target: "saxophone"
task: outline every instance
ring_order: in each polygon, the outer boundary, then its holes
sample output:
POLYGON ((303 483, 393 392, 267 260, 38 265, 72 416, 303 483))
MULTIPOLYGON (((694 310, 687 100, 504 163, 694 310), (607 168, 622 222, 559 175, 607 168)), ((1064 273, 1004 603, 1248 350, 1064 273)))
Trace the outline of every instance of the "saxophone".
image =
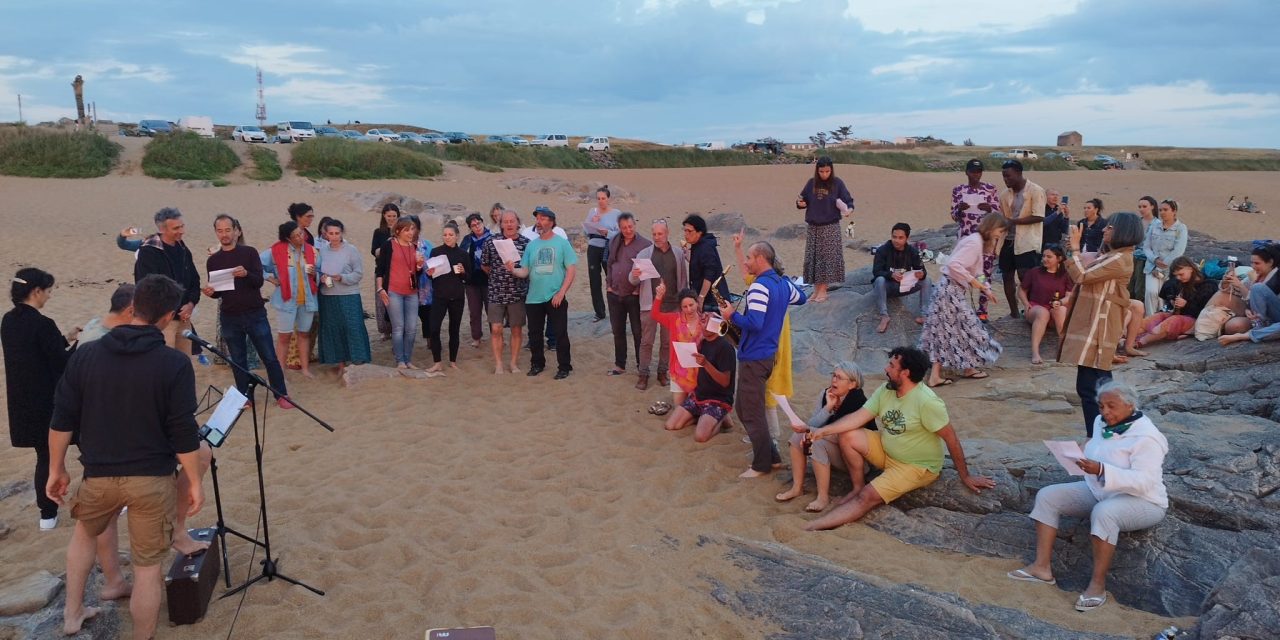
MULTIPOLYGON (((720 327, 719 334, 727 339, 736 347, 740 344, 741 338, 741 329, 733 324, 730 317, 725 317, 720 327)), ((717 286, 734 266, 732 264, 725 268, 721 275, 717 280, 713 282, 710 288, 710 292, 715 299, 718 306, 723 306, 727 304, 723 297, 718 293, 717 286)))

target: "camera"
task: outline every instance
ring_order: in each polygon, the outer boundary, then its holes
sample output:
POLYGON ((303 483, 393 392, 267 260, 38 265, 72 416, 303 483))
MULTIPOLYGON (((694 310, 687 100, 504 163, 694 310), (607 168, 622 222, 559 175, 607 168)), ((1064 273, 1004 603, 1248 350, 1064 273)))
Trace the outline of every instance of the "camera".
POLYGON ((1229 270, 1233 272, 1238 266, 1239 262, 1237 256, 1227 256, 1227 265, 1229 270))

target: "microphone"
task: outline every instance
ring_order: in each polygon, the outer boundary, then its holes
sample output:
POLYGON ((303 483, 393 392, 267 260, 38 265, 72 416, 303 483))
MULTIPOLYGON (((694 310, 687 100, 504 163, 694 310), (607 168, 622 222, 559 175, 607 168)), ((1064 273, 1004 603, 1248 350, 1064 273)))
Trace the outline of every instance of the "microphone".
POLYGON ((199 345, 204 348, 217 352, 216 346, 200 337, 193 331, 189 329, 186 329, 181 332, 181 336, 199 345))

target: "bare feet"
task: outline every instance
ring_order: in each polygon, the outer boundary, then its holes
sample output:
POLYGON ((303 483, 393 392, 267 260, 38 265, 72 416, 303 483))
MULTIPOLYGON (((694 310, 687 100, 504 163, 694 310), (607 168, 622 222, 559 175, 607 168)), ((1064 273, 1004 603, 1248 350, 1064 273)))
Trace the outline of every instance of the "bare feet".
POLYGON ((99 598, 104 601, 110 601, 131 596, 132 585, 127 580, 121 579, 118 584, 112 584, 104 585, 99 592, 99 598))
POLYGON ((172 544, 173 549, 179 553, 185 555, 193 555, 209 548, 211 543, 194 540, 186 532, 176 532, 172 544))
POLYGON ((408 364, 406 363, 398 363, 395 368, 402 370, 406 370, 410 368, 408 364))
POLYGON ((510 371, 513 373, 518 373, 519 371, 518 364, 514 361, 510 363, 510 371))
POLYGON ((823 294, 823 295, 813 297, 808 301, 815 303, 822 303, 827 301, 828 299, 827 295, 823 294))
POLYGON ((456 370, 458 369, 456 362, 452 362, 452 361, 448 364, 450 368, 456 370))
POLYGON ((1112 364, 1123 364, 1127 363, 1129 359, 1128 356, 1120 353, 1116 353, 1113 357, 1112 364))
MULTIPOLYGON (((1124 355, 1136 357, 1144 357, 1149 355, 1148 352, 1142 351, 1138 349, 1134 346, 1128 346, 1123 349, 1124 355)), ((1138 344, 1141 345, 1140 341, 1138 344)))
POLYGON ((884 333, 889 326, 890 322, 890 317, 886 315, 880 317, 880 321, 876 329, 877 333, 884 333))
POLYGON ((95 607, 84 607, 82 611, 78 614, 73 614, 69 611, 64 612, 64 634, 69 636, 78 634, 82 628, 84 622, 94 617, 99 613, 99 609, 95 607))
POLYGON ((803 488, 792 487, 792 488, 785 492, 779 493, 775 496, 775 500, 779 502, 786 502, 791 500, 804 494, 803 488))
POLYGON ((805 511, 813 513, 819 513, 825 510, 829 505, 830 501, 829 497, 820 497, 809 503, 805 508, 805 511))
POLYGON ((497 365, 494 370, 495 375, 502 375, 506 373, 506 372, 501 365, 497 365))
POLYGON ((301 370, 301 374, 305 377, 309 379, 314 379, 314 375, 309 369, 305 368, 301 370))
POLYGON ((429 373, 437 372, 441 372, 443 368, 442 363, 438 362, 431 367, 426 371, 429 373))
POLYGON ((923 325, 926 319, 922 316, 918 316, 914 320, 917 325, 923 325))
POLYGON ((1039 354, 1034 354, 1031 359, 1031 364, 1036 365, 1043 364, 1043 360, 1039 354))
POLYGON ((765 472, 760 472, 755 470, 751 468, 749 468, 738 476, 738 477, 743 479, 747 479, 761 477, 768 474, 765 472))
POLYGON ((411 370, 417 370, 420 368, 410 362, 405 362, 407 363, 402 363, 404 364, 404 368, 411 370))
POLYGON ((837 506, 845 504, 849 502, 855 498, 862 488, 861 486, 855 486, 849 493, 843 496, 837 500, 836 504, 837 506))

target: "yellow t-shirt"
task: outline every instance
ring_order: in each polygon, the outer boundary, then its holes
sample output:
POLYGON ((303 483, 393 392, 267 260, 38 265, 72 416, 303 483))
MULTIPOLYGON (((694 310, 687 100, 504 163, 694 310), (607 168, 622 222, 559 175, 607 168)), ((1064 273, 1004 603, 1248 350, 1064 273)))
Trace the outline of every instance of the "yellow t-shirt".
MULTIPOLYGON (((789 398, 793 393, 790 319, 788 308, 778 340, 778 347, 772 372, 766 383, 766 407, 775 408, 778 404, 772 395, 777 394, 789 398)), ((754 282, 755 277, 749 274, 743 274, 747 288, 754 282)))

